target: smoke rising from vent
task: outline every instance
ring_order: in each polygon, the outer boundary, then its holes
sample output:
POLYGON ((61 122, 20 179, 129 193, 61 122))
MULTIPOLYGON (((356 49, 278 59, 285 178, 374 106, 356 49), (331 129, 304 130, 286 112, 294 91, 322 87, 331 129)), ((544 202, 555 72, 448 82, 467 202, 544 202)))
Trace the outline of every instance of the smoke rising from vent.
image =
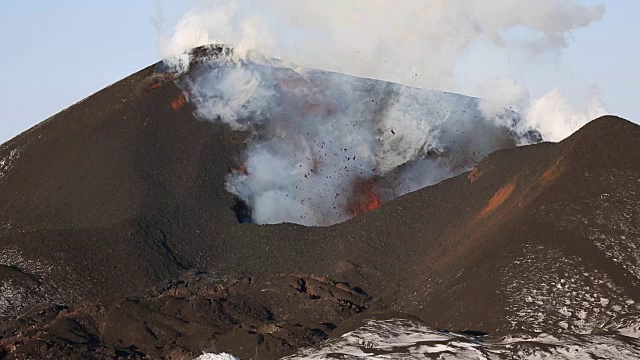
MULTIPOLYGON (((252 136, 240 165, 227 177, 227 188, 250 206, 254 223, 292 222, 308 225, 328 225, 340 222, 405 193, 439 182, 469 169, 486 154, 501 148, 544 140, 559 141, 606 110, 596 96, 585 111, 578 110, 557 90, 533 100, 524 83, 493 68, 474 82, 459 76, 460 59, 471 56, 475 46, 481 45, 500 54, 522 53, 521 59, 559 58, 561 50, 568 46, 571 32, 603 18, 604 6, 589 8, 572 1, 545 0, 533 3, 506 0, 485 2, 445 1, 407 1, 399 5, 380 0, 304 2, 294 1, 210 1, 198 1, 192 10, 179 20, 170 34, 159 35, 160 52, 177 71, 185 74, 191 62, 189 48, 217 42, 231 46, 224 53, 211 57, 186 74, 181 84, 197 108, 196 115, 204 120, 221 121, 238 130, 250 131, 252 136), (310 69, 311 67, 359 76, 387 80, 418 87, 480 93, 484 100, 433 90, 426 90, 310 69)), ((524 59, 520 67, 533 66, 524 59)))
POLYGON ((518 113, 504 109, 489 119, 480 113, 478 99, 438 91, 413 88, 391 83, 316 70, 298 70, 266 64, 247 58, 238 60, 230 53, 209 59, 184 76, 180 84, 186 89, 197 108, 196 115, 204 119, 224 122, 234 129, 250 131, 252 135, 243 160, 227 179, 227 188, 252 207, 252 221, 260 223, 294 222, 309 225, 331 225, 377 207, 383 202, 469 170, 478 161, 492 151, 519 143, 540 141, 533 132, 523 127, 518 113))

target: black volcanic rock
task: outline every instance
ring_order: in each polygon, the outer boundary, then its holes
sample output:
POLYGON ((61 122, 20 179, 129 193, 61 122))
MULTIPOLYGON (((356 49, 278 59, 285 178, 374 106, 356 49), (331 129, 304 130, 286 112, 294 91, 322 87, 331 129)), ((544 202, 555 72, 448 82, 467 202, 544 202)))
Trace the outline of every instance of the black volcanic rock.
POLYGON ((179 88, 149 67, 88 98, 0 146, 0 287, 0 315, 5 319, 0 332, 0 357, 42 356, 63 357, 178 357, 198 355, 203 351, 225 351, 248 358, 260 350, 261 358, 274 358, 327 339, 334 328, 357 313, 364 317, 371 308, 407 313, 440 328, 475 331, 497 335, 521 331, 567 333, 618 331, 638 325, 640 284, 640 127, 614 116, 597 119, 560 144, 548 143, 499 151, 485 158, 472 172, 401 197, 372 212, 332 227, 312 228, 288 224, 262 226, 239 223, 234 210, 236 199, 224 189, 225 176, 243 150, 247 134, 195 119, 179 88))
POLYGON ((297 348, 325 340, 336 326, 354 315, 362 312, 371 301, 369 297, 346 284, 315 276, 279 275, 261 275, 253 277, 232 277, 209 274, 189 273, 170 283, 163 284, 146 293, 144 297, 123 300, 107 306, 85 305, 70 309, 66 307, 49 308, 33 311, 20 319, 0 326, 0 347, 10 359, 28 356, 80 357, 181 358, 193 358, 205 351, 216 352, 227 351, 248 359, 258 353, 270 358, 292 354, 297 348))

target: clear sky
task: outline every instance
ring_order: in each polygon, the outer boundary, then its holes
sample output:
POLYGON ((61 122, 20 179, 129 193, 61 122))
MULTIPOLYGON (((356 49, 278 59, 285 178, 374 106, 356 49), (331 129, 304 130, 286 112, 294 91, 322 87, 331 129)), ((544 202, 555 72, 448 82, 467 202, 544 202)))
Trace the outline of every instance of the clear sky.
MULTIPOLYGON (((0 5, 0 64, 2 71, 2 84, 0 88, 0 143, 5 141, 81 99, 128 75, 159 60, 157 49, 157 36, 153 21, 156 11, 156 0, 122 0, 100 1, 70 0, 1 0, 0 5)), ((640 41, 636 38, 640 32, 640 0, 579 0, 586 4, 604 3, 608 9, 602 21, 576 33, 572 44, 563 55, 563 61, 579 78, 580 86, 598 85, 610 112, 640 123, 640 107, 637 103, 640 93, 640 41)), ((191 1, 159 0, 165 18, 178 18, 190 7, 191 1)), ((564 87, 572 79, 562 79, 564 87)))

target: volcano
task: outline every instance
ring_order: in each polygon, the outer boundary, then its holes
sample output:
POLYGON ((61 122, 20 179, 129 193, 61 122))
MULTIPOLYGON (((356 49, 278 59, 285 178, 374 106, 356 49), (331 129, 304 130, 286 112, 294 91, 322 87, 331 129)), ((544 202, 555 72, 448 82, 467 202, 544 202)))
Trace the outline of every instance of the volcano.
MULTIPOLYGON (((539 346, 540 355, 566 344, 585 344, 588 354, 599 342, 633 355, 640 346, 640 165, 640 126, 610 115, 593 121, 562 142, 513 147, 526 136, 539 142, 535 132, 501 130, 499 149, 470 162, 450 148, 430 148, 385 173, 373 171, 353 185, 347 213, 357 216, 331 226, 318 227, 287 223, 264 225, 242 222, 238 213, 253 211, 250 204, 229 190, 229 178, 243 174, 248 149, 264 133, 218 121, 203 121, 193 82, 202 67, 194 66, 186 73, 171 73, 164 64, 156 64, 112 85, 65 110, 0 146, 0 317, 0 357, 7 358, 195 358, 203 353, 228 353, 243 359, 271 359, 308 354, 384 354, 412 344, 395 345, 377 335, 384 328, 396 334, 411 328, 421 335, 410 354, 431 354, 425 346, 482 342, 508 356, 507 336, 539 344, 542 334, 555 335, 555 346, 539 346), (462 164, 458 175, 393 199, 384 193, 397 187, 397 175, 424 159, 449 167, 462 164), (361 333, 374 334, 358 342, 361 333)), ((302 110, 326 115, 337 111, 320 101, 302 110)))

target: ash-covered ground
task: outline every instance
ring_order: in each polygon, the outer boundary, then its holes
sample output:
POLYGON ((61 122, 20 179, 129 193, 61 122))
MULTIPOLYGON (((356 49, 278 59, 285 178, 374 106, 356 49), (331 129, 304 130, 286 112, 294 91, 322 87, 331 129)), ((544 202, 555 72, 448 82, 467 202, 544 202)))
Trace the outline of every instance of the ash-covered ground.
MULTIPOLYGON (((263 64, 216 63, 208 49, 186 73, 169 73, 161 66, 152 66, 108 87, 0 146, 0 316, 0 356, 7 358, 196 358, 204 353, 263 359, 342 356, 415 357, 449 356, 488 357, 636 357, 640 292, 639 252, 640 126, 612 116, 594 120, 561 142, 514 147, 528 138, 538 141, 534 128, 518 132, 516 113, 504 124, 460 115, 458 105, 472 114, 479 100, 313 71, 303 73, 263 64), (341 156, 369 172, 344 181, 350 199, 365 199, 355 214, 346 200, 339 216, 318 227, 287 223, 256 225, 257 190, 256 184, 269 184, 281 195, 302 196, 274 180, 290 173, 292 186, 302 179, 293 167, 330 171, 341 156), (258 72, 256 91, 277 90, 268 103, 287 104, 262 115, 251 112, 235 118, 240 126, 232 126, 221 117, 207 120, 201 105, 224 100, 197 89, 203 76, 212 76, 221 83, 233 82, 235 72, 258 72), (343 135, 344 156, 324 155, 309 147, 303 159, 297 147, 314 142, 310 132, 343 135), (421 171, 452 170, 427 187, 396 196, 413 164, 421 171), (397 106, 408 99, 429 109, 436 120, 398 111, 397 106), (307 112, 314 114, 303 118, 309 137, 289 124, 307 112), (356 114, 371 122, 365 129, 352 130, 356 114), (242 223, 238 215, 241 202, 252 223, 242 223), (285 160, 282 166, 264 161, 273 153, 285 160), (478 147, 485 152, 467 163, 465 156, 478 147), (493 134, 502 140, 485 145, 484 134, 493 134), (459 124, 444 109, 454 109, 463 119, 459 124), (362 108, 349 106, 354 99, 363 100, 362 108), (465 129, 465 134, 445 135, 456 129, 465 129), (410 132, 415 126, 431 135, 410 132), (372 192, 379 203, 370 207, 372 192), (245 184, 249 192, 233 191, 245 184), (377 94, 372 103, 366 94, 377 94)), ((311 193, 333 188, 316 174, 307 187, 311 193)))

